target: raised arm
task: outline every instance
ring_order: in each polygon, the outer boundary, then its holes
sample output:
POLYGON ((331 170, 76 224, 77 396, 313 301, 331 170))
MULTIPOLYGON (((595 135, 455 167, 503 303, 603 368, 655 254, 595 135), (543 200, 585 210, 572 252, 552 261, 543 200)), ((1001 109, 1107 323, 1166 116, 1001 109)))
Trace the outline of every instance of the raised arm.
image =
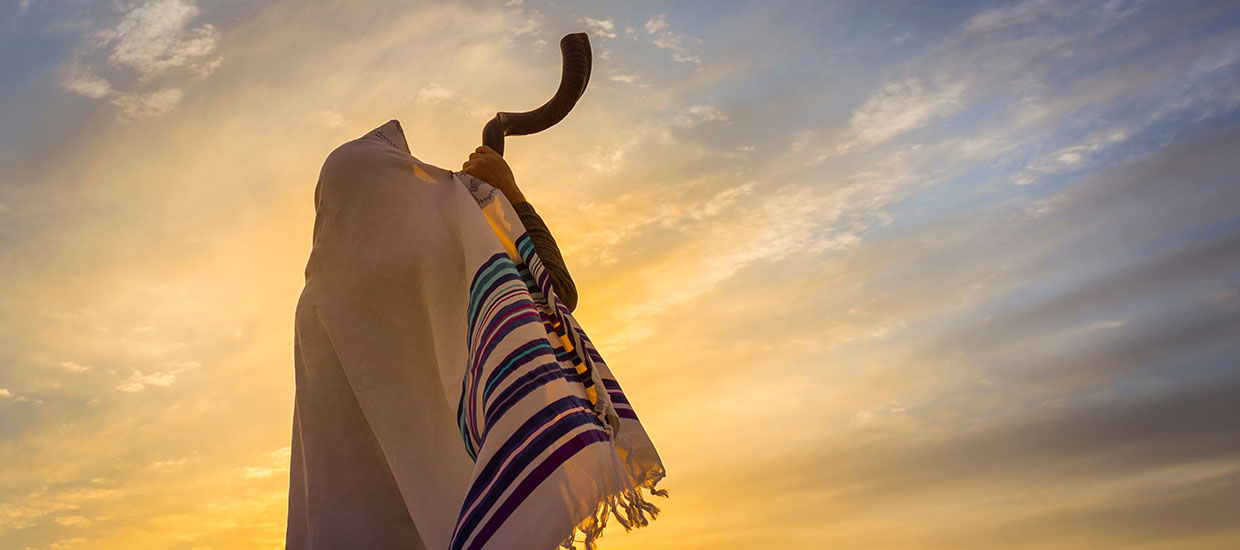
POLYGON ((547 271, 554 289, 569 311, 574 311, 578 300, 577 291, 554 238, 544 222, 529 202, 525 198, 516 184, 511 170, 504 159, 486 145, 477 148, 462 166, 462 172, 472 175, 490 184, 500 190, 514 207, 534 246, 535 250, 547 271))
POLYGON ((558 295, 570 312, 574 311, 577 304, 577 291, 566 266, 557 244, 548 228, 529 202, 516 202, 513 206, 527 231, 538 255, 546 269, 554 287, 558 295))

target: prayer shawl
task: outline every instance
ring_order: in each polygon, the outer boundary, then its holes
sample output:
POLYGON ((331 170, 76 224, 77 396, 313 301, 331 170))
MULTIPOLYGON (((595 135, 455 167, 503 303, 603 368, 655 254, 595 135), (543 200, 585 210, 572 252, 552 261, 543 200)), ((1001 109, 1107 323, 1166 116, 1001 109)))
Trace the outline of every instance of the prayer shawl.
POLYGON ((296 393, 291 458, 287 547, 292 550, 333 548, 536 549, 573 546, 576 530, 591 548, 611 515, 627 528, 644 525, 659 512, 641 492, 667 496, 654 486, 666 474, 654 447, 615 378, 590 339, 559 298, 511 204, 496 188, 471 176, 428 165, 411 156, 399 122, 393 120, 333 151, 325 160, 316 189, 313 245, 295 318, 296 393))

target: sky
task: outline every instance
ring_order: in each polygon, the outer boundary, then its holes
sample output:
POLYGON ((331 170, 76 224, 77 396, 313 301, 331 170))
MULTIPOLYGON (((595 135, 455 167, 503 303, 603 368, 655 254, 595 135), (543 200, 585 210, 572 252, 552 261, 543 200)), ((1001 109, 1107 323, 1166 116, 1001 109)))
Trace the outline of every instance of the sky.
POLYGON ((17 549, 282 548, 293 402, 293 314, 310 248, 314 182, 328 152, 392 119, 400 119, 415 157, 458 170, 495 111, 527 111, 549 98, 560 78, 559 37, 588 31, 595 55, 589 88, 567 120, 539 135, 509 139, 505 153, 520 187, 554 233, 581 295, 576 314, 622 383, 668 468, 661 516, 645 529, 605 532, 602 549, 811 548, 856 549, 1233 549, 1240 541, 1240 163, 1240 10, 1231 2, 629 2, 129 1, 17 0, 0 4, 0 417, 0 547, 17 549))

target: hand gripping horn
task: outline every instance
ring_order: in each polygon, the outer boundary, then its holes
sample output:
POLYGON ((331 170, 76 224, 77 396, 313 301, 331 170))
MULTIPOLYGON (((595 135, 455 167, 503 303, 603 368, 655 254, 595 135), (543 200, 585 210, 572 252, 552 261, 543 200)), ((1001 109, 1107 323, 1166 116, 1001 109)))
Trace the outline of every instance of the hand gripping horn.
POLYGON ((544 130, 559 122, 569 113, 586 89, 591 71, 592 55, 587 33, 572 33, 564 36, 560 42, 562 57, 562 78, 558 89, 551 99, 536 109, 523 113, 500 112, 486 124, 483 130, 483 144, 491 148, 502 156, 504 149, 504 137, 533 134, 544 130))

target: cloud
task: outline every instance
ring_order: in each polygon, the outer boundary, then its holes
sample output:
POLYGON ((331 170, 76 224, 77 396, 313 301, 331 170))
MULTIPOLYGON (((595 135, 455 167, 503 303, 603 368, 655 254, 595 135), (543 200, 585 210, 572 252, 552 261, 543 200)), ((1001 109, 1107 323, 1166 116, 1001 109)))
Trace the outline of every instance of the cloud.
POLYGON ((676 126, 683 128, 692 128, 704 122, 723 122, 729 119, 726 113, 716 107, 707 105, 694 105, 684 109, 682 114, 676 116, 672 119, 672 123, 676 126))
POLYGON ((38 405, 44 404, 43 400, 29 398, 29 397, 17 394, 5 388, 0 388, 0 400, 10 400, 14 402, 29 402, 38 405))
MULTIPOLYGON (((55 522, 60 525, 70 527, 87 527, 91 525, 93 521, 83 516, 77 515, 72 516, 61 516, 55 518, 55 522)), ((77 539, 81 542, 85 542, 85 539, 77 539)))
POLYGON ((833 486, 854 488, 876 498, 898 486, 904 491, 922 491, 979 477, 1050 481, 1066 483, 1096 475, 1118 476, 1188 460, 1204 462, 1217 459, 1240 458, 1240 444, 1228 437, 1229 428, 1238 411, 1240 388, 1234 380, 1219 386, 1186 388, 1178 391, 1109 399, 1013 418, 1000 418, 968 430, 952 431, 914 443, 891 438, 875 444, 866 461, 844 460, 837 456, 822 456, 818 460, 847 466, 829 474, 833 486), (1106 474, 1099 473, 1097 461, 1107 464, 1106 474), (854 483, 847 479, 870 480, 854 483))
POLYGON ((919 79, 911 78, 905 80, 886 83, 854 111, 849 121, 850 127, 861 141, 868 144, 880 143, 957 112, 962 106, 961 100, 966 85, 958 82, 929 87, 919 79))
POLYGON ((46 487, 27 493, 20 502, 0 503, 0 535, 4 535, 12 532, 30 528, 38 524, 45 518, 52 515, 80 510, 83 506, 94 502, 111 500, 119 496, 120 492, 112 489, 72 489, 61 492, 52 492, 46 487))
POLYGON ((670 29, 670 25, 666 20, 666 14, 661 14, 648 20, 645 24, 645 28, 648 34, 653 34, 670 29))
MULTIPOLYGON (((344 123, 344 117, 338 112, 331 110, 324 109, 319 111, 317 115, 324 125, 329 128, 340 128, 344 123)), ((240 337, 242 332, 238 328, 236 336, 240 337)))
POLYGON ((610 19, 605 19, 601 20, 586 17, 583 21, 591 35, 600 36, 606 38, 614 38, 618 35, 613 31, 614 27, 614 22, 610 19))
POLYGON ((263 479, 278 476, 286 476, 289 469, 289 461, 291 454, 291 447, 285 446, 263 454, 262 457, 267 464, 258 466, 247 466, 240 468, 240 474, 245 479, 263 479))
POLYGON ((421 103, 439 103, 453 98, 456 94, 451 90, 446 88, 436 81, 432 81, 422 88, 418 93, 418 101, 421 103))
POLYGON ((109 82, 102 78, 88 74, 75 74, 67 79, 64 84, 65 88, 88 98, 97 99, 109 96, 113 94, 114 90, 109 82))
POLYGON ((150 471, 158 471, 156 472, 176 470, 179 469, 189 462, 189 458, 179 458, 181 459, 165 460, 156 460, 147 465, 146 469, 150 471))
POLYGON ((91 366, 87 365, 83 365, 70 361, 63 361, 59 363, 59 366, 69 371, 74 372, 85 372, 91 370, 91 366))
POLYGON ((131 393, 142 391, 149 387, 168 387, 176 381, 178 375, 186 371, 197 368, 202 365, 193 361, 185 363, 166 363, 157 370, 146 372, 134 369, 128 380, 115 387, 116 391, 131 393))
POLYGON ((1041 21, 1060 19, 1071 4, 1053 0, 1024 0, 1011 5, 1002 7, 987 7, 972 17, 962 25, 964 31, 974 33, 991 32, 1018 26, 1027 26, 1041 21))
POLYGON ((219 34, 211 24, 192 26, 193 21, 201 14, 199 8, 182 0, 153 0, 137 5, 114 26, 95 32, 62 68, 61 87, 89 99, 106 99, 122 111, 124 120, 160 116, 172 111, 181 102, 186 84, 207 77, 218 67, 223 59, 215 55, 219 34), (113 73, 110 77, 99 76, 102 71, 113 73))
POLYGON ((113 104, 120 108, 125 114, 134 117, 146 117, 163 115, 173 110, 179 103, 184 93, 182 89, 176 88, 166 88, 143 94, 122 94, 117 96, 112 100, 113 104))
POLYGON ((686 42, 694 42, 701 44, 703 40, 673 32, 670 25, 666 20, 666 15, 662 14, 647 21, 645 25, 648 34, 654 36, 653 42, 657 47, 670 52, 674 61, 683 62, 700 63, 700 57, 692 51, 686 42))
POLYGON ((256 479, 267 478, 278 475, 288 473, 288 465, 283 466, 263 467, 244 467, 241 472, 244 479, 256 479))
POLYGON ((107 60, 117 66, 133 68, 139 72, 139 80, 144 81, 168 69, 187 66, 204 76, 214 69, 214 58, 210 57, 216 48, 218 33, 211 24, 189 27, 200 13, 199 8, 182 0, 152 0, 133 9, 115 26, 98 34, 99 47, 112 47, 107 60))

